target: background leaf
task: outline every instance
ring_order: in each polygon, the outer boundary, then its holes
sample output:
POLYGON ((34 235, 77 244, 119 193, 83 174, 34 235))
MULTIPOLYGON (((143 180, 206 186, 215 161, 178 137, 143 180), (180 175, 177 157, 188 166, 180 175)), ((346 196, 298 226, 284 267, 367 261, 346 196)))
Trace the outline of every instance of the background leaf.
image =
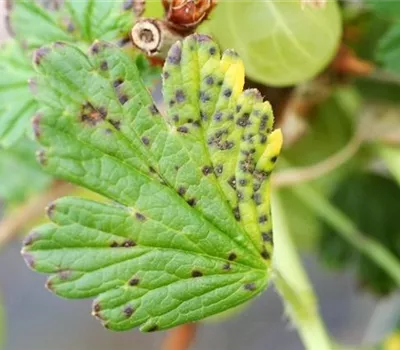
POLYGON ((392 26, 390 30, 382 37, 379 43, 377 54, 376 53, 378 61, 382 63, 385 68, 395 73, 400 74, 400 23, 399 23, 392 26))
POLYGON ((13 145, 13 147, 5 150, 0 148, 0 201, 5 204, 7 209, 23 201, 32 194, 44 189, 51 183, 51 177, 43 172, 36 160, 34 156, 34 150, 38 147, 31 140, 23 139, 13 145))
MULTIPOLYGON (((356 175, 344 180, 333 194, 331 202, 344 212, 364 234, 383 244, 388 249, 398 257, 400 257, 400 242, 399 238, 400 226, 398 219, 398 208, 400 204, 400 191, 398 185, 391 179, 378 175, 365 173, 356 175)), ((351 264, 356 267, 360 284, 372 290, 376 293, 386 295, 397 287, 396 283, 381 269, 367 258, 361 255, 351 247, 336 233, 326 225, 321 238, 320 248, 321 256, 329 266, 340 267, 351 264)))
POLYGON ((15 42, 9 42, 0 49, 0 73, 2 77, 0 84, 0 144, 4 147, 9 147, 22 137, 25 133, 28 122, 37 108, 37 104, 33 97, 28 85, 28 80, 32 77, 33 71, 26 54, 15 42))

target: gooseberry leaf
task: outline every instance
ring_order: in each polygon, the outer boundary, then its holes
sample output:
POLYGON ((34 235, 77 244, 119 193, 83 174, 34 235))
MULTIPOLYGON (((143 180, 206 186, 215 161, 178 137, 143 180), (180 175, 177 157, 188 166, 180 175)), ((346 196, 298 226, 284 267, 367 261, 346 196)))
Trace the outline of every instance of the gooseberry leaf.
POLYGON ((49 44, 56 41, 60 41, 90 43, 97 39, 113 41, 125 40, 126 39, 134 23, 135 18, 132 9, 132 2, 128 2, 121 0, 107 1, 85 0, 76 1, 72 0, 66 0, 56 11, 52 11, 43 7, 31 0, 17 0, 13 5, 10 14, 10 24, 17 40, 29 49, 35 49, 43 45, 49 44))
MULTIPOLYGON (((400 242, 398 238, 400 230, 397 208, 400 204, 400 191, 397 183, 389 178, 380 175, 368 173, 358 173, 344 179, 337 187, 332 195, 331 201, 348 216, 361 231, 365 235, 374 239, 382 244, 397 257, 400 258, 400 242)), ((377 294, 384 296, 396 290, 397 284, 387 273, 357 251, 333 230, 324 223, 319 248, 322 260, 330 267, 341 268, 348 266, 355 266, 360 284, 377 294)))
POLYGON ((376 56, 378 60, 384 67, 384 68, 397 74, 400 74, 400 49, 398 44, 400 40, 400 22, 393 25, 381 39, 378 46, 376 56))
POLYGON ((41 109, 34 121, 35 133, 43 148, 38 157, 45 168, 54 175, 83 186, 112 200, 116 204, 107 204, 76 198, 63 198, 50 205, 47 210, 52 223, 36 228, 25 240, 23 254, 28 265, 35 271, 52 274, 47 283, 48 288, 62 297, 73 298, 96 297, 92 312, 111 330, 127 330, 140 325, 142 331, 160 330, 204 318, 237 306, 259 294, 267 285, 272 252, 272 227, 270 205, 270 175, 279 154, 282 141, 280 130, 272 132, 273 118, 271 107, 256 90, 243 91, 244 77, 243 63, 234 51, 228 50, 221 56, 218 47, 209 37, 195 34, 172 46, 163 70, 163 94, 167 109, 165 116, 161 115, 140 79, 137 69, 125 52, 106 42, 95 42, 87 56, 75 46, 59 43, 37 50, 35 60, 39 75, 38 86, 41 109))
POLYGON ((9 147, 19 140, 26 130, 29 123, 28 121, 32 116, 37 108, 37 104, 33 97, 29 87, 28 81, 34 73, 31 64, 27 59, 22 49, 14 42, 9 42, 2 46, 0 52, 0 73, 2 77, 0 84, 0 144, 4 147, 9 147))
POLYGON ((209 21, 203 29, 213 35, 223 47, 235 47, 239 54, 243 57, 248 77, 254 80, 265 84, 279 86, 293 85, 312 78, 319 73, 329 64, 336 52, 340 41, 342 29, 341 16, 336 0, 328 1, 324 8, 305 7, 301 5, 301 0, 288 1, 284 0, 267 0, 247 1, 225 0, 219 2, 209 21))
POLYGON ((37 149, 37 145, 31 140, 24 138, 18 141, 10 148, 5 149, 0 147, 0 202, 6 206, 1 208, 8 210, 13 206, 26 200, 29 196, 41 191, 49 186, 51 182, 51 177, 42 170, 35 160, 35 154, 34 150, 37 149))
MULTIPOLYGON (((109 40, 122 45, 129 42, 129 32, 133 25, 135 20, 132 8, 132 3, 120 0, 116 1, 99 1, 91 0, 75 1, 67 0, 59 9, 52 11, 30 0, 19 0, 12 3, 10 14, 10 25, 16 40, 9 43, 0 50, 0 72, 4 78, 0 84, 0 144, 4 147, 10 147, 26 133, 29 124, 27 120, 31 118, 37 108, 37 104, 32 93, 29 89, 28 82, 35 74, 31 63, 31 55, 33 50, 56 41, 76 42, 80 47, 89 47, 95 39, 109 40)), ((133 58, 139 64, 142 75, 149 85, 153 83, 155 76, 159 74, 159 70, 143 62, 143 54, 138 54, 131 49, 133 58)))

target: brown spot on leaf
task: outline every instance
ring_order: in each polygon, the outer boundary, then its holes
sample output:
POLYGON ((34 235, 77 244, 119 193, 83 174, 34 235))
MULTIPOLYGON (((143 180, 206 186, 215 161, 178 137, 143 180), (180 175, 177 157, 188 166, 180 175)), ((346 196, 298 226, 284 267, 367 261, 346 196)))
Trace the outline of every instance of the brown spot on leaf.
POLYGON ((113 83, 113 87, 116 88, 117 88, 121 85, 122 85, 124 81, 121 79, 116 79, 113 83))
POLYGON ((97 110, 90 102, 86 102, 81 106, 81 110, 80 115, 81 121, 88 125, 92 126, 96 125, 104 120, 107 114, 107 112, 104 107, 99 107, 97 110))
POLYGON ((120 128, 121 122, 118 120, 108 119, 110 120, 108 120, 110 124, 114 126, 115 129, 120 130, 120 128))
POLYGON ((93 306, 93 310, 96 314, 100 312, 101 311, 101 307, 99 303, 94 303, 93 306))
POLYGON ((178 89, 175 94, 176 101, 179 103, 181 103, 185 101, 186 100, 186 96, 183 90, 179 89, 178 89))
POLYGON ((149 138, 144 136, 143 138, 142 136, 142 141, 144 145, 148 146, 150 143, 150 142, 149 138))
POLYGON ((259 217, 259 223, 264 223, 268 221, 268 219, 267 215, 263 215, 259 217))
POLYGON ((182 186, 181 185, 178 189, 178 191, 177 191, 180 196, 184 196, 186 192, 186 188, 182 186))
POLYGON ((212 173, 213 171, 213 170, 212 166, 209 166, 207 165, 202 168, 202 173, 206 176, 212 173))
POLYGON ((244 289, 249 291, 253 291, 256 290, 256 286, 255 283, 248 283, 244 285, 244 289))
POLYGON ((46 215, 51 219, 53 215, 54 211, 56 207, 55 203, 53 202, 51 203, 46 207, 45 212, 46 210, 46 215))
POLYGON ((187 202, 190 206, 194 207, 196 204, 196 199, 192 198, 190 199, 188 199, 187 202))
POLYGON ((133 278, 131 279, 130 279, 128 283, 129 283, 130 286, 135 286, 139 285, 140 280, 137 278, 133 278))
POLYGON ((35 260, 33 256, 33 255, 30 254, 26 252, 23 252, 22 255, 26 264, 31 268, 34 269, 35 267, 35 260))
POLYGON ((123 105, 127 102, 128 102, 129 99, 127 95, 120 93, 118 95, 118 99, 121 104, 123 105))
POLYGON ((270 254, 266 251, 265 247, 261 253, 262 258, 266 260, 270 259, 270 254))
POLYGON ((171 64, 177 65, 180 63, 181 59, 182 51, 180 45, 180 43, 178 42, 172 46, 169 52, 169 54, 167 58, 167 62, 171 64))
POLYGON ((138 212, 136 212, 135 215, 136 219, 138 219, 140 221, 145 221, 146 219, 146 217, 142 214, 138 212))
POLYGON ((194 278, 203 276, 203 273, 197 270, 193 270, 191 274, 194 278))
POLYGON ((123 309, 123 312, 126 316, 127 317, 129 318, 134 312, 134 310, 132 306, 129 305, 127 306, 123 309))
POLYGON ((62 280, 64 280, 62 281, 68 280, 72 273, 72 271, 70 270, 62 270, 64 271, 59 271, 58 273, 58 277, 62 280))
POLYGON ((262 232, 262 238, 264 242, 273 242, 273 236, 272 231, 268 231, 270 232, 262 232))
POLYGON ((188 133, 188 128, 184 126, 181 126, 177 128, 177 131, 183 133, 188 133))
POLYGON ((241 218, 240 211, 239 207, 235 207, 233 210, 233 212, 234 216, 237 221, 240 221, 241 218))
POLYGON ((237 257, 237 255, 233 252, 229 254, 228 259, 230 261, 234 261, 237 257))
POLYGON ((108 69, 108 65, 107 61, 102 61, 100 65, 100 69, 103 71, 107 71, 108 69))
POLYGON ((133 242, 135 241, 129 239, 129 240, 124 241, 122 245, 122 247, 126 247, 127 248, 136 246, 136 242, 133 242))
POLYGON ((235 176, 232 176, 228 181, 228 183, 232 188, 236 190, 236 180, 235 176))
POLYGON ((38 139, 40 138, 40 126, 41 114, 37 113, 33 118, 32 123, 34 134, 37 140, 38 139))
POLYGON ((231 264, 229 263, 227 263, 223 265, 223 270, 227 271, 231 270, 231 264))
POLYGON ((33 244, 38 238, 39 240, 39 235, 36 231, 32 231, 24 238, 23 242, 23 246, 29 246, 33 244))
POLYGON ((152 116, 154 116, 158 114, 159 112, 157 107, 154 104, 150 106, 149 109, 150 112, 152 116))
POLYGON ((43 47, 38 49, 34 52, 33 59, 36 65, 40 65, 42 60, 46 55, 50 53, 50 49, 47 47, 43 47))
POLYGON ((46 166, 47 164, 47 159, 46 154, 44 150, 39 150, 38 152, 37 150, 36 156, 39 162, 42 166, 46 166))

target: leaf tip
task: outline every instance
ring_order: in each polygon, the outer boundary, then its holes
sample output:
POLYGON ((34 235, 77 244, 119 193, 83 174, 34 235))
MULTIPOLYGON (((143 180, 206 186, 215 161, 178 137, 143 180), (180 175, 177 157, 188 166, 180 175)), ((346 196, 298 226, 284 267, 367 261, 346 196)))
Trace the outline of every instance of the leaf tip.
POLYGON ((47 47, 42 47, 34 51, 33 56, 33 61, 36 66, 39 66, 42 62, 43 58, 44 58, 50 53, 50 49, 47 47))
POLYGON ((22 249, 21 254, 25 262, 30 269, 34 270, 36 262, 33 255, 29 253, 24 249, 22 249))

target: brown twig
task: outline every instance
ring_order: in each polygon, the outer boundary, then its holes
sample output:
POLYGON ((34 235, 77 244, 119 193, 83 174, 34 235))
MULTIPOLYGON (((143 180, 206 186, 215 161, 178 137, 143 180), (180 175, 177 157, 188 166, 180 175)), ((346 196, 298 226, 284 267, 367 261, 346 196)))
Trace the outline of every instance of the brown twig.
POLYGON ((185 324, 175 328, 169 331, 163 343, 162 350, 189 350, 190 346, 194 340, 196 333, 196 323, 188 323, 190 324, 185 324))
POLYGON ((336 153, 320 162, 307 167, 291 168, 287 170, 283 170, 274 174, 271 180, 272 186, 276 188, 283 187, 315 180, 327 174, 342 165, 355 155, 360 148, 363 138, 359 132, 357 132, 345 147, 336 153))
POLYGON ((362 59, 356 56, 356 54, 348 47, 344 44, 342 44, 339 49, 336 56, 332 62, 331 67, 332 70, 340 75, 363 76, 367 76, 374 72, 376 68, 373 63, 362 59))
POLYGON ((51 187, 45 192, 37 195, 33 197, 16 209, 11 213, 0 221, 0 248, 2 247, 16 236, 29 222, 38 218, 44 215, 44 207, 50 202, 64 195, 72 192, 76 187, 71 184, 60 181, 54 181, 51 187))

